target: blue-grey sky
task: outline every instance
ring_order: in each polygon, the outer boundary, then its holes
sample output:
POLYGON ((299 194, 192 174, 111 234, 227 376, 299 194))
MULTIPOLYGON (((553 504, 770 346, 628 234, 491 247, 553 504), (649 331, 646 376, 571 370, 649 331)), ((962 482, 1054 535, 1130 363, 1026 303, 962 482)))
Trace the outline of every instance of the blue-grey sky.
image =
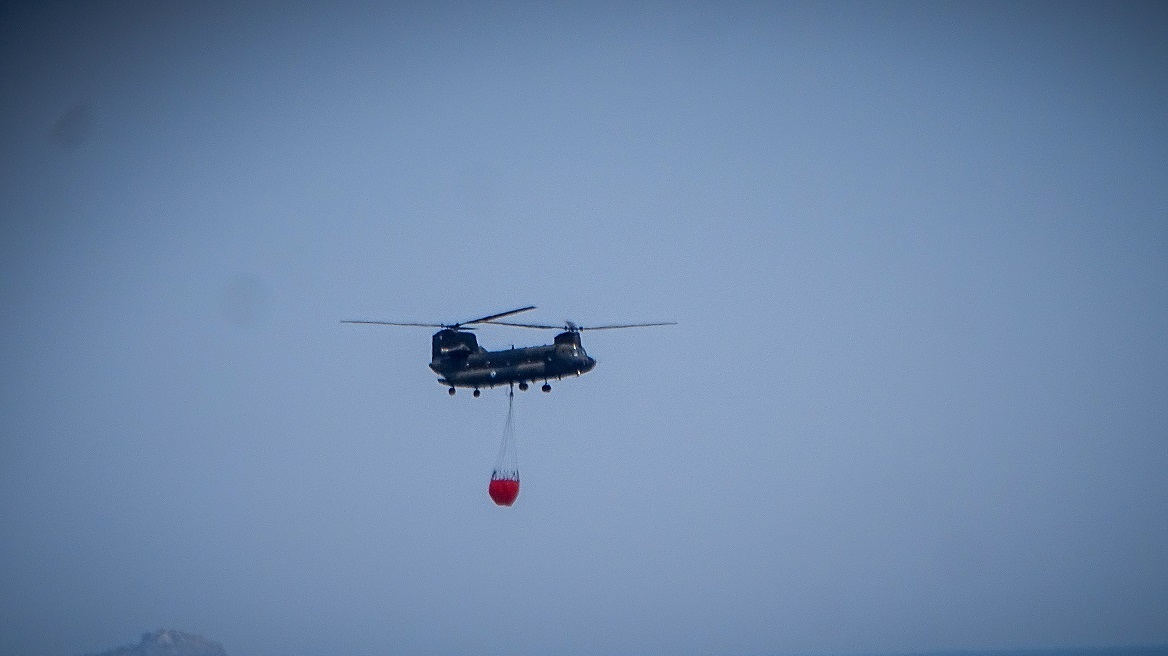
MULTIPOLYGON (((244 656, 499 653, 736 655, 1168 643, 1168 14, 1159 3, 194 3, 109 2, 2 8, 0 26, 0 653, 69 656, 119 645, 160 626, 201 633, 244 656), (515 399, 522 493, 510 510, 493 506, 485 493, 507 409, 504 392, 448 397, 428 369, 429 331, 339 324, 345 318, 453 322, 533 303, 535 322, 679 321, 676 327, 586 334, 595 372, 515 399)), ((488 327, 478 334, 487 347, 540 343, 548 334, 488 327)))

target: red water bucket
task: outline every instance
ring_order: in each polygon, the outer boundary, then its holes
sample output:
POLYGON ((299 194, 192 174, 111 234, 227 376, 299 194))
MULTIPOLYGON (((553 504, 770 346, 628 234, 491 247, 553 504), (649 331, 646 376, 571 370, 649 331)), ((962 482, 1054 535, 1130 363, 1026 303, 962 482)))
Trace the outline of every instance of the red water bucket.
POLYGON ((492 500, 499 506, 511 506, 515 501, 519 493, 519 487, 520 483, 518 479, 504 478, 492 478, 489 485, 488 492, 492 500))

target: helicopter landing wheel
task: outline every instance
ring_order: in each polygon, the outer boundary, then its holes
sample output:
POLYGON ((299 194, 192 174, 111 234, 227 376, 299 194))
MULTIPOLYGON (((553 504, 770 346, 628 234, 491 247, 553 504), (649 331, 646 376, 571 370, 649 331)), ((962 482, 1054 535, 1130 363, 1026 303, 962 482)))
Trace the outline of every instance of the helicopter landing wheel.
POLYGON ((456 390, 453 386, 448 389, 448 394, 453 397, 456 393, 456 390))
POLYGON ((474 398, 479 398, 481 394, 481 392, 479 389, 475 389, 472 394, 474 398))
POLYGON ((518 386, 520 391, 527 391, 529 387, 528 383, 526 382, 520 382, 518 386))
POLYGON ((541 389, 544 393, 548 393, 552 390, 550 384, 545 383, 541 388, 541 389))

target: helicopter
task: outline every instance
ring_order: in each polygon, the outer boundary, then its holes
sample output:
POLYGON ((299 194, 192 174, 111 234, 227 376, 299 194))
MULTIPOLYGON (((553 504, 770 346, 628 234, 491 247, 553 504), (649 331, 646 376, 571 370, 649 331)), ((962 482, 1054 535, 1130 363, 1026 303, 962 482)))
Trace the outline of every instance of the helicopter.
POLYGON ((592 370, 597 362, 584 351, 580 336, 582 331, 675 325, 675 322, 649 323, 591 326, 581 326, 569 321, 562 325, 529 324, 498 321, 510 316, 535 309, 534 305, 452 324, 416 323, 344 319, 341 323, 440 328, 432 337, 432 357, 429 367, 439 376, 438 383, 447 387, 450 395, 455 395, 457 387, 471 388, 475 398, 480 396, 482 388, 517 385, 521 391, 526 391, 532 382, 543 380, 542 392, 551 392, 550 379, 560 380, 566 376, 579 376, 592 370), (479 325, 493 325, 559 331, 552 344, 490 351, 481 347, 472 331, 479 325))

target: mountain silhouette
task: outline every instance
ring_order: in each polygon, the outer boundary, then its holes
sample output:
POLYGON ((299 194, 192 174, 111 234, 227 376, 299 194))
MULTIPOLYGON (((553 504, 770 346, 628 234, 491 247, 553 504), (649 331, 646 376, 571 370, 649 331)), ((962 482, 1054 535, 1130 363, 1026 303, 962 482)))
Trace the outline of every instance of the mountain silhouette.
POLYGON ((150 633, 144 633, 139 644, 120 647, 89 656, 227 656, 224 648, 218 643, 197 635, 193 635, 170 629, 163 629, 150 633))

